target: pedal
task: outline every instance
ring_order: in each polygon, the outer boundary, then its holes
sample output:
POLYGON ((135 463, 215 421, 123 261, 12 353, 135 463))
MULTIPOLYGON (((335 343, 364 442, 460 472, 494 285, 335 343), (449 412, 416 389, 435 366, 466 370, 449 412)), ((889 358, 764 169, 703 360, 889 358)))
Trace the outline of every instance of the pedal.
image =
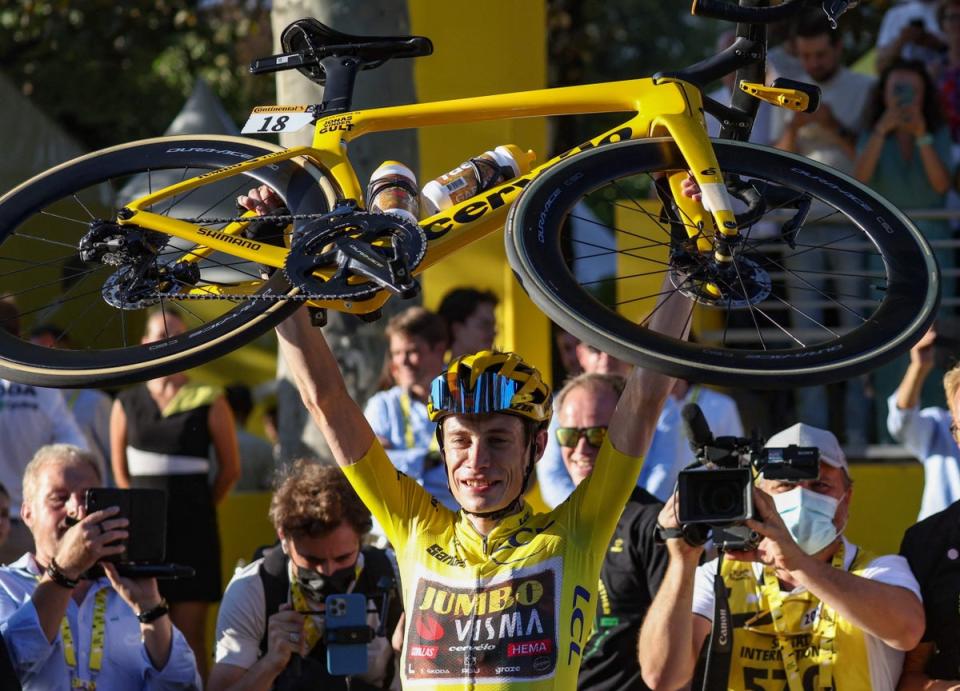
POLYGON ((327 310, 324 308, 309 306, 308 310, 311 326, 320 328, 325 326, 327 323, 327 310))
POLYGON ((814 85, 781 77, 774 80, 772 85, 741 81, 738 87, 743 91, 759 99, 777 106, 800 112, 812 113, 818 108, 820 100, 820 88, 814 85))

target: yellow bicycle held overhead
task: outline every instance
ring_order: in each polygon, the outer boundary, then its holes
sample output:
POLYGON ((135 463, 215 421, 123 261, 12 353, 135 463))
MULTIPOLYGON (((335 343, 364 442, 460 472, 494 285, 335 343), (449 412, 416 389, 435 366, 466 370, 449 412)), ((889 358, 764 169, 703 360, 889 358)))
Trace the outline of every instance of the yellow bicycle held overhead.
MULTIPOLYGON (((283 54, 257 60, 251 72, 297 69, 325 86, 323 104, 256 108, 244 131, 275 132, 313 126, 313 145, 286 149, 252 139, 229 137, 176 137, 138 141, 82 156, 33 178, 0 198, 0 291, 14 295, 27 322, 60 322, 64 341, 47 348, 0 328, 0 376, 30 384, 64 387, 125 383, 184 369, 228 352, 270 328, 302 303, 374 318, 390 295, 409 296, 417 291, 416 274, 504 226, 509 261, 524 288, 549 317, 573 334, 623 359, 706 382, 755 387, 816 384, 861 373, 908 349, 934 318, 939 296, 938 268, 926 242, 901 212, 860 183, 815 161, 746 142, 759 99, 797 110, 813 110, 819 97, 815 88, 791 81, 764 85, 765 24, 789 16, 811 2, 695 0, 692 12, 738 22, 738 38, 732 47, 685 70, 634 80, 351 111, 352 88, 359 72, 393 58, 429 55, 433 46, 423 37, 368 37, 343 35, 311 19, 298 20, 282 33, 283 54), (373 132, 510 118, 624 112, 623 123, 517 177, 420 221, 419 225, 364 210, 363 191, 346 153, 352 140, 373 132), (665 286, 718 313, 694 343, 676 341, 644 326, 665 286), (188 330, 147 345, 130 338, 148 309, 176 305, 188 330), (266 184, 286 207, 267 218, 237 211, 236 196, 266 184), (702 96, 703 86, 736 70, 738 87, 729 106, 702 96), (720 139, 707 138, 704 110, 724 123, 720 139), (684 194, 683 184, 692 175, 701 194, 684 194)), ((849 3, 833 0, 822 3, 832 19, 849 3)))

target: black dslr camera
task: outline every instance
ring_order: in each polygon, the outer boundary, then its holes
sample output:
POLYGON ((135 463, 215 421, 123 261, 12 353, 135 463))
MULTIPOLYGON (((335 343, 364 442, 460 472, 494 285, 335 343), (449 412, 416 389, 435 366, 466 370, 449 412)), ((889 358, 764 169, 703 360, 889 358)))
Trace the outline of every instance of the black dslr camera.
POLYGON ((754 470, 762 473, 766 479, 797 481, 817 478, 819 474, 819 449, 814 447, 763 448, 764 441, 755 434, 749 438, 729 437, 714 438, 700 408, 695 404, 687 404, 682 411, 685 432, 697 459, 695 463, 680 472, 678 478, 678 521, 689 530, 688 526, 701 526, 705 538, 707 529, 711 530, 713 541, 719 549, 729 551, 748 551, 756 548, 761 537, 744 524, 744 520, 755 517, 752 494, 754 470))

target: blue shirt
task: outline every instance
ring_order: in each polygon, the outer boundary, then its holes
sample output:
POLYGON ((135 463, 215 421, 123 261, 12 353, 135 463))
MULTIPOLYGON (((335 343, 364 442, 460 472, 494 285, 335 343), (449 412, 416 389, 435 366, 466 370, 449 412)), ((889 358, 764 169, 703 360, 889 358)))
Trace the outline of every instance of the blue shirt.
MULTIPOLYGON (((95 680, 98 691, 130 691, 138 689, 148 691, 201 689, 201 684, 194 655, 182 634, 174 627, 171 653, 162 671, 153 666, 142 640, 140 626, 132 609, 111 587, 106 577, 94 582, 79 605, 71 598, 66 614, 74 641, 79 679, 95 680), (104 588, 109 589, 106 601, 104 649, 101 670, 94 676, 89 669, 89 656, 96 593, 104 588)), ((26 554, 13 564, 0 568, 0 631, 9 649, 10 658, 25 691, 71 691, 71 672, 65 660, 61 634, 50 644, 43 631, 31 598, 37 584, 39 570, 31 554, 26 554)))
POLYGON ((367 401, 364 413, 376 436, 387 441, 390 448, 386 448, 386 452, 394 466, 416 481, 448 508, 455 511, 459 508, 448 488, 445 468, 441 465, 424 471, 424 461, 431 448, 437 448, 435 440, 436 425, 428 419, 426 404, 408 396, 399 385, 375 394, 367 401), (409 415, 405 413, 401 398, 407 395, 409 415))
POLYGON ((888 398, 887 428, 892 437, 924 464, 924 485, 918 521, 943 510, 960 498, 960 450, 949 429, 952 419, 949 411, 938 407, 901 409, 896 404, 896 392, 888 398))

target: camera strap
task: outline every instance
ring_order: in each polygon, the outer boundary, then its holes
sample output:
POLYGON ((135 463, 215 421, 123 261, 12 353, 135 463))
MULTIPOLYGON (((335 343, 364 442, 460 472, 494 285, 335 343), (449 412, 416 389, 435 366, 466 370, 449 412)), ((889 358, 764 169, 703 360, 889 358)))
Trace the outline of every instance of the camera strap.
POLYGON ((727 588, 721 574, 723 555, 721 554, 717 562, 717 571, 713 578, 714 596, 714 616, 703 669, 703 678, 702 691, 725 691, 728 687, 728 679, 731 665, 732 643, 732 621, 727 588))
MULTIPOLYGON (((777 634, 778 642, 790 691, 803 691, 804 687, 800 676, 797 652, 790 643, 783 614, 783 604, 784 600, 775 571, 772 567, 765 566, 763 570, 763 582, 761 592, 768 605, 774 629, 777 634)), ((814 634, 819 633, 820 658, 818 684, 819 689, 832 689, 832 671, 836 656, 835 642, 837 623, 837 614, 824 603, 820 601, 816 618, 812 628, 814 634)), ((836 569, 844 569, 845 546, 841 541, 840 548, 833 556, 831 566, 836 569)))

